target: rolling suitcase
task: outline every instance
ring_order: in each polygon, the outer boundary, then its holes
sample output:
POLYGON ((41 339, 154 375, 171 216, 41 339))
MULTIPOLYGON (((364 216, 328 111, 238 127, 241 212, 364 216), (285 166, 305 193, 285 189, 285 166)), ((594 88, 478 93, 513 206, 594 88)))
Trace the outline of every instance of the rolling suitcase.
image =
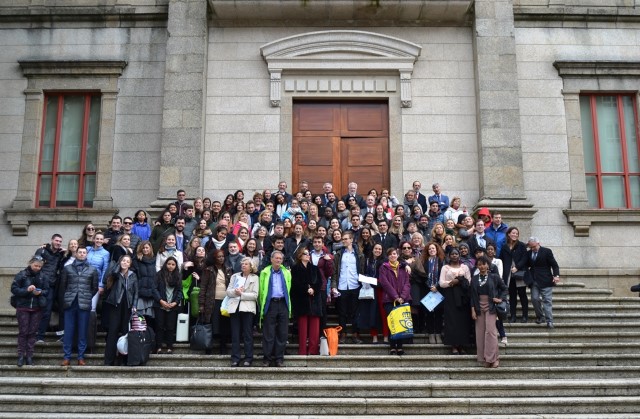
POLYGON ((185 342, 189 341, 189 314, 185 313, 178 314, 176 332, 176 342, 185 342))
POLYGON ((127 365, 132 366, 144 365, 148 362, 150 354, 155 343, 153 330, 149 328, 143 331, 135 330, 130 330, 128 333, 128 344, 127 365))

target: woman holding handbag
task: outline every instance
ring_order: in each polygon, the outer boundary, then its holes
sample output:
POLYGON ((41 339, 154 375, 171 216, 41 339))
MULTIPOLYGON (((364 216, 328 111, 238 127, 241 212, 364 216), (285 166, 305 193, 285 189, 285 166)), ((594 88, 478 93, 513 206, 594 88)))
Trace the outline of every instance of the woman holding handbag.
MULTIPOLYGON (((378 286, 374 286, 367 284, 362 284, 360 291, 358 308, 359 312, 358 319, 358 328, 362 330, 369 329, 373 344, 378 343, 378 335, 380 327, 382 326, 384 341, 388 343, 389 330, 386 320, 386 316, 382 302, 382 288, 378 286), (369 293, 367 296, 362 293, 369 293)), ((369 277, 378 278, 380 268, 385 261, 383 254, 383 249, 381 243, 377 243, 372 246, 372 250, 366 254, 364 269, 364 275, 369 277)))
POLYGON ((291 269, 291 291, 290 289, 292 311, 298 323, 298 355, 319 355, 319 343, 320 321, 323 314, 321 289, 322 283, 317 267, 311 262, 311 256, 309 250, 305 247, 300 247, 295 254, 295 263, 291 269))
POLYGON ((231 278, 226 292, 228 299, 228 311, 230 314, 230 321, 232 345, 231 366, 236 368, 240 363, 240 343, 241 335, 244 345, 244 350, 245 356, 242 366, 247 367, 252 366, 253 356, 253 325, 254 317, 257 311, 258 285, 259 279, 256 273, 256 266, 249 257, 244 257, 241 262, 241 272, 234 274, 231 278))
POLYGON ((526 245, 519 240, 519 230, 515 227, 510 227, 506 233, 506 243, 502 246, 499 257, 502 261, 503 267, 503 281, 508 284, 509 290, 510 311, 511 315, 510 322, 513 323, 517 320, 516 316, 517 300, 519 296, 522 309, 522 323, 528 323, 528 300, 524 276, 528 262, 526 245))
MULTIPOLYGON (((214 339, 218 338, 220 342, 220 354, 226 354, 226 344, 229 340, 230 330, 229 318, 221 315, 220 309, 223 301, 226 295, 226 291, 230 282, 231 272, 226 269, 225 264, 225 255, 224 250, 218 249, 210 253, 207 257, 205 262, 206 266, 201 277, 199 298, 198 298, 200 314, 204 323, 212 325, 212 332, 214 339)), ((210 349, 206 352, 210 355, 210 349)))
POLYGON ((120 336, 128 333, 129 329, 129 324, 132 313, 135 313, 138 302, 138 283, 137 276, 131 268, 132 262, 132 258, 127 255, 123 255, 118 262, 118 271, 110 275, 107 280, 106 289, 107 295, 104 302, 108 305, 108 330, 106 343, 104 365, 114 365, 117 352, 117 341, 120 336))
POLYGON ((11 286, 11 303, 16 309, 16 315, 18 323, 18 357, 17 366, 22 367, 26 361, 26 365, 33 365, 33 356, 37 333, 41 315, 41 308, 40 301, 43 300, 46 304, 46 296, 49 291, 49 283, 39 275, 44 263, 42 256, 33 256, 29 262, 27 267, 16 275, 11 286))
MULTIPOLYGON (((411 288, 409 274, 399 259, 398 250, 392 247, 387 250, 387 255, 388 261, 381 265, 379 275, 379 284, 383 290, 382 300, 387 316, 393 309, 395 304, 411 303, 411 288)), ((403 347, 404 339, 390 339, 390 355, 404 355, 404 351, 403 347)))
POLYGON ((177 317, 183 300, 183 295, 181 274, 178 268, 178 260, 174 257, 170 256, 166 260, 157 275, 156 283, 159 299, 155 311, 156 323, 156 353, 160 354, 162 349, 166 349, 167 354, 172 354, 176 336, 177 317))

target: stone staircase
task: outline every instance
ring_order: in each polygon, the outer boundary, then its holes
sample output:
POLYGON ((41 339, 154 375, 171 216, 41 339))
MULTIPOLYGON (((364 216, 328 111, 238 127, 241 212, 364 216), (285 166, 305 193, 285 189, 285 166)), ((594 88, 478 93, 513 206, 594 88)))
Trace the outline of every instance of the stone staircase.
MULTIPOLYGON (((394 417, 400 415, 413 417, 546 418, 640 418, 640 297, 613 297, 608 289, 588 289, 578 283, 565 283, 554 291, 554 313, 556 328, 552 330, 534 323, 506 324, 509 344, 501 350, 501 365, 497 370, 478 367, 472 347, 468 355, 452 356, 445 346, 427 344, 425 335, 417 335, 404 357, 386 355, 386 345, 341 345, 339 355, 330 357, 286 355, 284 368, 230 368, 228 356, 203 354, 190 351, 187 344, 178 344, 173 355, 154 355, 145 367, 102 367, 103 337, 99 337, 95 354, 88 355, 86 367, 60 367, 61 346, 52 332, 47 338, 47 343, 36 347, 35 366, 17 367, 15 351, 17 327, 14 315, 0 315, 0 419, 9 418, 245 418, 394 417)), ((261 354, 260 339, 256 337, 256 355, 261 354)), ((288 353, 297 353, 296 345, 288 345, 288 353)))

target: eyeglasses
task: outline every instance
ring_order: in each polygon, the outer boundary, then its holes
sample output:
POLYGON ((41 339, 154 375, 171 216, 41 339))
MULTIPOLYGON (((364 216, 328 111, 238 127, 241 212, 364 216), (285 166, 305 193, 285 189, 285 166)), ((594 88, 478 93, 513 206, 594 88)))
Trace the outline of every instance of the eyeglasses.
POLYGON ((411 247, 402 247, 402 250, 411 250, 411 247))
POLYGON ((309 252, 303 252, 302 255, 307 256, 311 255, 310 254, 309 252))
POLYGON ((35 256, 34 255, 32 259, 36 261, 42 261, 44 260, 42 256, 38 255, 35 256))
POLYGON ((130 221, 125 221, 124 224, 127 225, 132 225, 132 222, 130 221))
POLYGON ((93 227, 86 227, 86 230, 89 231, 95 231, 95 228, 93 227))

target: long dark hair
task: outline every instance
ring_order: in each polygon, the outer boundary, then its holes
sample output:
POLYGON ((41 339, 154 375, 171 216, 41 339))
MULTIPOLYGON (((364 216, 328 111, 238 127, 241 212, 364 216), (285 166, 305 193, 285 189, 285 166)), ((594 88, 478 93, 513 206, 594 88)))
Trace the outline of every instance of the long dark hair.
POLYGON ((177 259, 172 256, 167 258, 162 267, 158 273, 158 280, 163 281, 170 287, 174 287, 177 285, 181 278, 177 259), (172 261, 177 265, 173 272, 169 271, 167 267, 167 262, 172 261))

